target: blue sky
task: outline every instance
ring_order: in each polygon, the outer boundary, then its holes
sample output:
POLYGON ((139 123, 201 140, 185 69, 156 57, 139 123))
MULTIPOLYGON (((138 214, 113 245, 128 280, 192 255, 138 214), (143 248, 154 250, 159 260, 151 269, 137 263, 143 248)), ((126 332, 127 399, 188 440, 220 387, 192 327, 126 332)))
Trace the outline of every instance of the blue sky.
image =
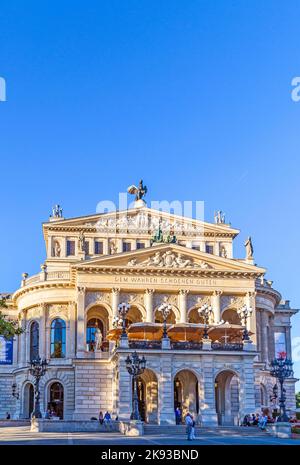
MULTIPOLYGON (((214 209, 223 209, 234 227, 242 230, 235 247, 236 256, 244 257, 243 241, 248 234, 252 235, 257 263, 268 268, 268 277, 296 309, 300 305, 298 264, 300 259, 299 232, 300 223, 299 204, 299 138, 300 104, 291 99, 291 79, 300 75, 299 42, 299 25, 300 5, 298 1, 185 1, 128 0, 86 1, 2 1, 0 16, 0 76, 6 79, 8 101, 0 103, 0 138, 2 210, 0 234, 1 253, 0 286, 1 291, 12 291, 18 287, 22 272, 37 273, 45 255, 40 222, 47 220, 53 203, 62 203, 66 217, 94 213, 98 202, 104 199, 118 200, 118 193, 142 176, 149 187, 148 199, 205 200, 205 220, 212 220, 214 209)), ((300 315, 293 319, 293 337, 300 337, 300 315)), ((300 361, 295 363, 296 373, 300 378, 300 361)))

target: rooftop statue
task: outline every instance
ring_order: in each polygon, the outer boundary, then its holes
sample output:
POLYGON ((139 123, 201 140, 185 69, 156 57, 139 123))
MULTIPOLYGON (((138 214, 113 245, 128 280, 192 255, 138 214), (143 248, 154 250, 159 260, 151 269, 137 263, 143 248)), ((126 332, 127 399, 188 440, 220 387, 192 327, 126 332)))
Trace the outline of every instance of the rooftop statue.
POLYGON ((129 186, 127 190, 129 194, 131 194, 135 195, 135 201, 138 201, 143 199, 147 192, 148 191, 147 186, 143 185, 143 180, 141 179, 139 183, 138 187, 137 187, 134 185, 129 186))
POLYGON ((56 204, 56 205, 52 207, 52 214, 51 216, 55 218, 62 218, 62 214, 63 210, 60 205, 56 204))
POLYGON ((225 224, 225 213, 221 211, 223 210, 219 210, 214 213, 214 219, 216 224, 225 224))
POLYGON ((253 246, 251 237, 249 236, 245 242, 244 244, 246 249, 246 259, 253 259, 253 246))

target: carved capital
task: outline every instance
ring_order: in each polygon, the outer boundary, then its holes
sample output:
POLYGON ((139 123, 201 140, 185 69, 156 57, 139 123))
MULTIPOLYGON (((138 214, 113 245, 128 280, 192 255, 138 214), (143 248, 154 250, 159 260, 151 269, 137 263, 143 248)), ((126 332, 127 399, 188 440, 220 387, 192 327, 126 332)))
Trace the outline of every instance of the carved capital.
POLYGON ((186 296, 189 292, 189 290, 185 289, 180 289, 179 291, 179 295, 181 295, 186 296))
POLYGON ((213 296, 220 296, 224 293, 223 292, 222 290, 216 290, 214 291, 213 292, 213 296))
POLYGON ((119 294, 120 292, 120 288, 118 288, 114 287, 113 289, 112 287, 112 294, 119 294))
POLYGON ((148 295, 150 294, 151 295, 156 291, 153 289, 145 289, 145 294, 149 294, 148 295))
POLYGON ((77 293, 80 295, 84 295, 85 293, 86 288, 83 286, 77 286, 77 293))

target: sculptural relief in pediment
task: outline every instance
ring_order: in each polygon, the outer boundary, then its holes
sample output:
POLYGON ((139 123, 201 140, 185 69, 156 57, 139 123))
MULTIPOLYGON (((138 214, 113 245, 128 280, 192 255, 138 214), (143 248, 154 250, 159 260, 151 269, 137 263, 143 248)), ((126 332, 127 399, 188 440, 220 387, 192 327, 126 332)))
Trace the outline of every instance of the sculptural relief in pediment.
POLYGON ((197 261, 182 254, 168 250, 165 252, 157 252, 144 260, 139 261, 136 257, 129 260, 127 265, 130 266, 155 267, 184 268, 212 269, 212 266, 203 260, 197 261))

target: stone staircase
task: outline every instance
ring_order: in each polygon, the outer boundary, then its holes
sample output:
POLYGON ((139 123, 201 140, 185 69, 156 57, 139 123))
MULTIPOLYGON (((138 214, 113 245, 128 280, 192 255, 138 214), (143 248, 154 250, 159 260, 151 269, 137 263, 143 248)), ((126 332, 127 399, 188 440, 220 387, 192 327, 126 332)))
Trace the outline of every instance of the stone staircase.
MULTIPOLYGON (((196 437, 202 437, 200 436, 211 437, 221 436, 226 437, 256 437, 268 435, 267 431, 262 431, 257 427, 246 427, 230 426, 206 427, 196 426, 195 433, 196 437)), ((144 424, 144 434, 147 435, 160 436, 158 435, 175 436, 186 436, 186 427, 183 425, 166 425, 144 424)))

